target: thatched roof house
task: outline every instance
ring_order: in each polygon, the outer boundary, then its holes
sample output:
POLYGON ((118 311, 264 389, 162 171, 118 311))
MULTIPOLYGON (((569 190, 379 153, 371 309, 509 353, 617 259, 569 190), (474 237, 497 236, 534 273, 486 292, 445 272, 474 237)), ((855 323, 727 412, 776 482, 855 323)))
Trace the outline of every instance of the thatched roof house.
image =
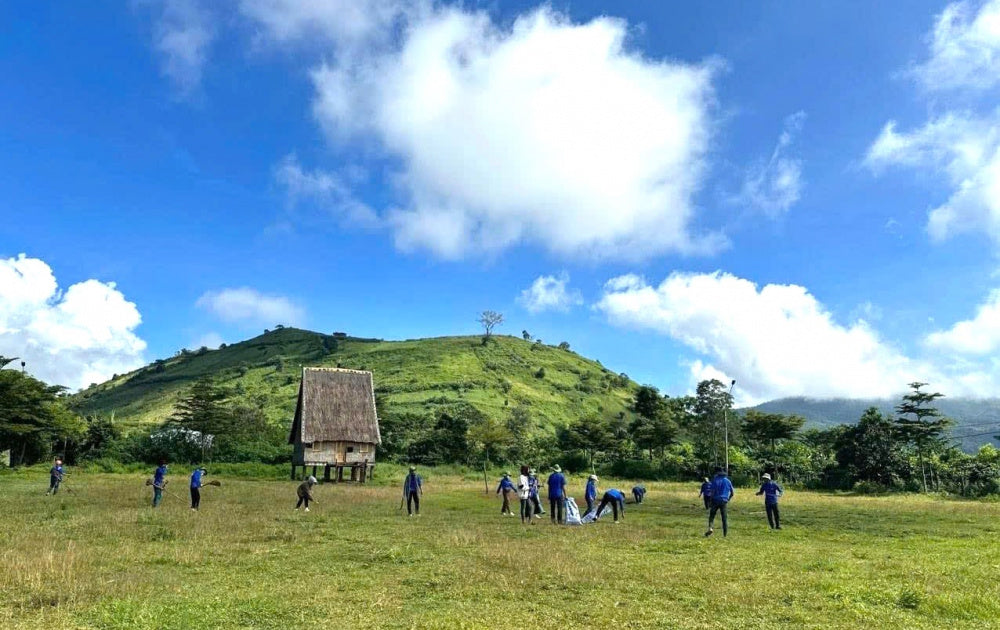
POLYGON ((293 477, 296 466, 324 466, 327 479, 331 467, 336 468, 340 479, 343 466, 352 468, 352 480, 360 473, 362 481, 367 477, 374 463, 376 446, 381 443, 374 396, 372 372, 333 368, 304 368, 294 417, 288 442, 294 446, 293 461, 293 477))

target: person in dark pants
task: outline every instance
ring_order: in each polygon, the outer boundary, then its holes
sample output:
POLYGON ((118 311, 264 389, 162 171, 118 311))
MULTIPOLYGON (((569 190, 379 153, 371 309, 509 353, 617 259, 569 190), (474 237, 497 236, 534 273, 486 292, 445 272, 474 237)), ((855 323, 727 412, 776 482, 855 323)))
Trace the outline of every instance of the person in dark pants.
POLYGON ((615 489, 608 489, 602 496, 601 502, 597 508, 596 515, 600 515, 603 510, 610 504, 612 506, 614 521, 617 525, 619 521, 619 512, 624 518, 625 504, 625 495, 621 490, 615 489))
POLYGON ((414 513, 419 515, 420 507, 420 498, 422 494, 422 479, 416 472, 415 467, 411 466, 408 474, 404 481, 403 490, 406 500, 408 516, 413 516, 414 513))
POLYGON ((699 495, 703 498, 704 503, 704 507, 707 511, 711 506, 711 494, 712 484, 707 476, 706 478, 704 476, 699 495))
POLYGON ((62 460, 58 458, 54 461, 54 465, 50 470, 50 486, 45 495, 53 495, 57 493, 65 473, 62 460))
POLYGON ((196 511, 200 509, 200 489, 202 486, 202 478, 207 472, 205 468, 196 468, 192 473, 190 480, 191 510, 196 511))
POLYGON ((158 467, 155 471, 152 486, 153 484, 153 496, 152 507, 157 508, 162 501, 163 491, 167 482, 165 477, 167 473, 167 465, 165 460, 161 459, 158 467))
POLYGON ((515 491, 515 487, 510 477, 510 473, 506 471, 498 486, 496 493, 500 495, 502 491, 503 500, 501 510, 501 515, 506 516, 513 516, 510 506, 510 497, 515 491))
POLYGON ((778 506, 778 499, 783 493, 783 489, 775 482, 771 480, 770 474, 765 473, 762 477, 762 484, 756 496, 764 495, 765 499, 765 507, 768 521, 770 528, 780 530, 780 516, 778 506))
POLYGON ((309 513, 309 502, 314 500, 311 494, 311 489, 317 482, 316 478, 310 475, 298 486, 297 491, 298 500, 295 509, 297 510, 304 505, 304 511, 309 513))
POLYGON ((734 495, 734 490, 731 482, 722 468, 717 468, 711 486, 711 492, 712 502, 709 514, 708 529, 705 534, 706 537, 712 535, 714 531, 713 526, 714 518, 718 511, 721 515, 723 530, 723 537, 727 536, 728 532, 727 505, 734 495))
POLYGON ((529 475, 531 470, 526 466, 521 466, 517 488, 520 502, 520 514, 522 525, 526 522, 533 524, 533 504, 530 497, 531 488, 529 475))
POLYGON ((547 482, 551 516, 550 517, 553 524, 565 524, 566 480, 559 465, 555 465, 552 472, 548 478, 547 482))
POLYGON ((597 497, 598 493, 597 489, 598 477, 592 474, 589 477, 585 490, 585 499, 587 506, 586 512, 584 512, 584 515, 588 514, 593 510, 597 497))
POLYGON ((541 504, 539 495, 540 483, 536 471, 532 469, 529 473, 529 497, 533 505, 533 512, 534 516, 539 517, 545 514, 541 504))
POLYGON ((643 500, 646 493, 646 488, 642 485, 637 485, 632 488, 632 492, 634 500, 636 504, 642 504, 643 500))

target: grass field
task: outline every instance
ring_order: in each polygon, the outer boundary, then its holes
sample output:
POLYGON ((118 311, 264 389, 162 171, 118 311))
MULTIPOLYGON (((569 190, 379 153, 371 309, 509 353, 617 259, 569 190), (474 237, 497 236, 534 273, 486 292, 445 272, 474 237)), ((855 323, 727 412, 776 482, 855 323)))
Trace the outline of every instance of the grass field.
MULTIPOLYGON (((406 519, 394 479, 383 474, 379 486, 321 485, 312 513, 294 513, 295 483, 222 478, 223 488, 204 488, 202 512, 187 510, 184 476, 177 474, 160 510, 151 510, 143 475, 75 474, 68 486, 76 491, 47 498, 45 474, 0 476, 0 627, 7 628, 546 628, 1000 628, 1000 544, 997 539, 999 504, 910 496, 860 497, 788 492, 783 502, 784 531, 768 531, 760 501, 747 489, 737 489, 729 537, 704 538, 704 513, 696 498, 696 485, 650 484, 646 504, 629 507, 625 523, 602 522, 576 528, 554 527, 546 520, 524 528, 517 518, 500 518, 497 498, 483 495, 483 480, 425 471, 424 515, 406 519)), ((573 479, 573 487, 582 495, 582 480, 573 479)))

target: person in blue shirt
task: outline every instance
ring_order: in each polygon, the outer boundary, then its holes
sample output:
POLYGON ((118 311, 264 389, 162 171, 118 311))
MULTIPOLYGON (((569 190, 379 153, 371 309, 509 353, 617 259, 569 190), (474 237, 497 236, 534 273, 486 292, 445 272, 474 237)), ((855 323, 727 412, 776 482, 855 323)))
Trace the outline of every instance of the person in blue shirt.
POLYGON ((205 468, 200 467, 195 469, 192 473, 190 480, 191 510, 198 511, 200 507, 200 489, 202 486, 202 477, 208 473, 205 468))
POLYGON ((705 477, 704 476, 699 495, 703 498, 704 503, 704 507, 707 511, 711 506, 711 494, 712 484, 708 477, 705 477))
POLYGON ((420 498, 422 494, 422 479, 416 472, 415 467, 410 466, 408 475, 404 480, 403 491, 407 506, 407 511, 409 516, 413 516, 415 512, 419 516, 420 504, 420 498))
POLYGON ((593 510, 598 494, 597 486, 598 478, 596 475, 590 475, 585 490, 585 497, 587 508, 584 515, 588 514, 593 510))
POLYGON ((783 493, 783 489, 776 482, 772 480, 770 474, 766 473, 762 477, 762 484, 756 496, 764 495, 765 499, 765 507, 768 521, 770 528, 780 530, 780 518, 778 506, 778 499, 783 493))
POLYGON ((62 460, 58 458, 54 461, 54 465, 50 470, 50 486, 45 495, 53 495, 57 493, 65 473, 62 460))
POLYGON ((159 467, 154 471, 153 486, 153 502, 152 504, 154 508, 158 507, 162 500, 163 492, 166 482, 167 466, 166 461, 161 459, 159 463, 159 467))
POLYGON ((513 513, 510 508, 510 495, 515 491, 515 487, 510 477, 510 472, 505 472, 497 488, 496 494, 500 495, 502 491, 503 500, 501 510, 501 516, 513 516, 513 513))
POLYGON ((711 536, 714 532, 713 525, 715 516, 717 512, 721 513, 721 517, 723 529, 723 537, 727 536, 728 532, 727 505, 734 495, 734 488, 725 471, 721 468, 717 468, 713 479, 711 483, 711 497, 712 501, 709 514, 708 527, 705 536, 711 536))
POLYGON ((552 523, 565 524, 566 511, 565 504, 567 496, 566 493, 566 480, 559 465, 555 465, 547 481, 551 518, 552 523))
POLYGON ((613 510, 614 523, 619 523, 619 512, 624 518, 625 504, 625 494, 620 490, 612 488, 606 491, 603 495, 600 503, 597 509, 596 515, 599 516, 606 506, 611 505, 613 510))
POLYGON ((531 469, 529 473, 529 498, 533 505, 533 513, 535 517, 539 517, 545 513, 540 502, 539 493, 540 485, 540 481, 535 470, 531 469))
POLYGON ((635 503, 638 504, 642 503, 646 492, 646 488, 642 485, 637 485, 632 488, 632 492, 635 503))

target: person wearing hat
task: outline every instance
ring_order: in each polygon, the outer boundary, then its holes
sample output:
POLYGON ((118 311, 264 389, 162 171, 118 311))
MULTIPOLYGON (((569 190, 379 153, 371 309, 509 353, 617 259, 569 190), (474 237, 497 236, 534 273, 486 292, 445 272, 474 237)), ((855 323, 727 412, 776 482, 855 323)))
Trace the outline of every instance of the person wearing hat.
POLYGON ((531 470, 526 466, 521 466, 517 487, 520 503, 520 516, 522 524, 526 522, 533 524, 533 505, 530 498, 531 488, 529 476, 531 470))
POLYGON ((619 512, 624 518, 625 502, 625 494, 620 490, 612 488, 604 492, 596 513, 594 517, 598 517, 601 513, 608 505, 612 505, 614 521, 617 525, 619 521, 619 512))
POLYGON ((765 506, 768 522, 771 529, 781 529, 778 505, 778 499, 783 493, 783 489, 776 482, 772 480, 770 474, 766 473, 762 475, 762 484, 756 496, 764 495, 765 499, 765 506))
POLYGON ((708 477, 705 477, 704 476, 699 495, 703 498, 704 503, 704 507, 707 511, 711 506, 711 496, 712 484, 708 477))
POLYGON ((152 507, 157 508, 162 501, 163 491, 167 482, 166 477, 168 467, 165 459, 160 459, 158 468, 154 471, 153 484, 153 496, 152 507))
POLYGON ((413 516, 415 514, 419 515, 420 505, 420 498, 422 494, 422 479, 416 472, 416 468, 410 465, 408 474, 404 480, 403 489, 404 496, 406 500, 408 516, 413 516))
POLYGON ((501 516, 514 516, 510 508, 510 495, 515 492, 515 487, 510 477, 510 472, 505 472, 497 488, 496 494, 500 495, 502 491, 503 500, 501 508, 501 516))
POLYGON ((593 474, 589 476, 585 491, 585 500, 587 505, 587 509, 584 515, 588 514, 593 510, 595 501, 596 501, 598 493, 597 488, 598 477, 593 474))
POLYGON ((298 486, 297 491, 298 501, 295 508, 297 510, 304 505, 304 511, 309 513, 309 502, 314 500, 311 494, 312 487, 317 483, 317 479, 313 476, 310 475, 298 486))
POLYGON ((646 493, 646 488, 641 484, 633 487, 632 490, 633 497, 636 504, 639 504, 643 502, 644 496, 646 493))
POLYGON ((56 458, 54 464, 50 470, 50 486, 45 495, 53 495, 57 493, 60 485, 63 480, 65 473, 62 460, 60 458, 56 458))
POLYGON ((724 538, 728 533, 728 527, 727 510, 728 502, 734 497, 734 489, 724 470, 720 467, 716 468, 715 475, 711 484, 711 505, 709 513, 708 526, 705 536, 710 536, 714 533, 713 524, 715 516, 717 512, 721 513, 724 538))
POLYGON ((529 483, 529 498, 533 506, 533 515, 539 518, 545 513, 540 502, 539 494, 540 484, 541 483, 537 475, 537 471, 530 469, 528 477, 529 483))
POLYGON ((191 510, 196 511, 200 509, 200 489, 202 486, 201 478, 208 473, 205 468, 199 467, 194 470, 190 478, 191 510))
POLYGON ((566 510, 565 506, 566 500, 566 480, 559 465, 555 465, 552 469, 553 472, 549 475, 547 482, 551 516, 550 517, 553 524, 565 524, 566 510))

